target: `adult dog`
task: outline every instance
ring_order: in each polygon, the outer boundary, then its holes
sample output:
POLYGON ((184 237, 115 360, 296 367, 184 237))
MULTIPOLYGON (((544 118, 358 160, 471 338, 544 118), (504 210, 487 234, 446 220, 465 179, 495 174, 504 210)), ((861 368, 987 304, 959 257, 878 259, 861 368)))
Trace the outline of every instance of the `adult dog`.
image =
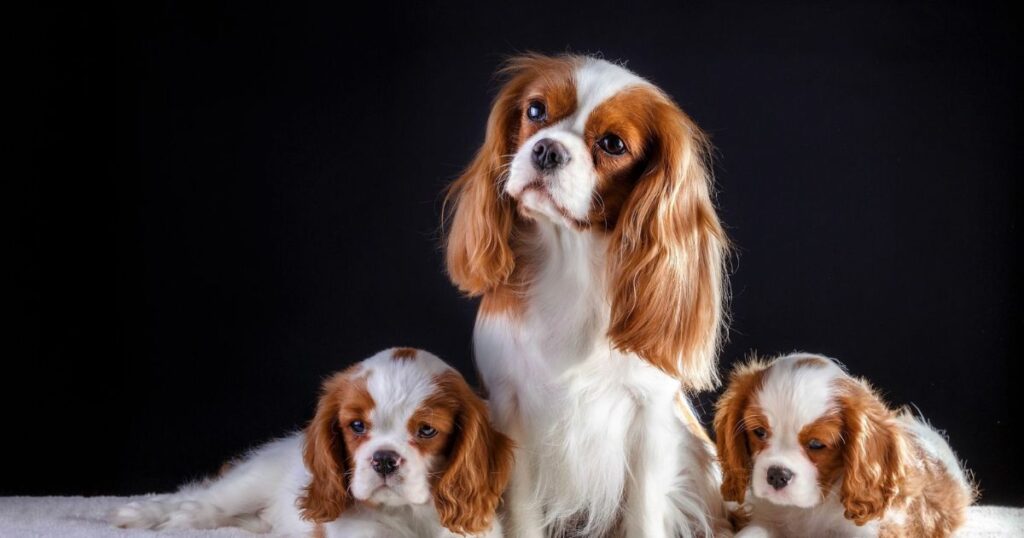
POLYGON ((489 394, 496 427, 512 437, 519 448, 506 500, 510 535, 525 538, 572 535, 646 537, 709 535, 728 528, 721 501, 714 452, 681 391, 708 388, 716 384, 716 356, 723 315, 725 236, 713 205, 707 138, 662 90, 619 65, 592 57, 528 55, 511 60, 501 73, 508 78, 492 106, 483 146, 467 169, 450 187, 446 261, 450 277, 465 294, 482 297, 474 335, 476 361, 489 394))

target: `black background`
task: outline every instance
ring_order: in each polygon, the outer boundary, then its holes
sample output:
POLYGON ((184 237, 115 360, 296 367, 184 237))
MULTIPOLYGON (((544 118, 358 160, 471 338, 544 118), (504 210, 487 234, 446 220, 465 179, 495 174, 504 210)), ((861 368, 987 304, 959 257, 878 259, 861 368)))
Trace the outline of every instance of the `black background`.
MULTIPOLYGON (((321 377, 386 346, 411 345, 431 349, 472 375, 469 341, 476 304, 459 296, 443 274, 438 227, 441 189, 469 160, 481 139, 500 60, 518 50, 600 52, 660 84, 714 137, 720 212, 734 242, 732 324, 722 368, 750 352, 818 351, 837 357, 881 388, 893 403, 915 403, 951 440, 980 480, 986 502, 1022 504, 1019 459, 1021 309, 1018 218, 1021 126, 1021 23, 1008 7, 989 5, 687 5, 641 9, 623 2, 559 8, 550 4, 405 6, 315 8, 166 2, 154 6, 67 10, 52 6, 10 23, 27 31, 17 50, 24 98, 8 105, 28 117, 14 147, 29 171, 7 179, 28 194, 7 199, 14 238, 8 305, 12 308, 4 396, 7 464, 0 488, 2 494, 123 494, 162 490, 216 469, 222 460, 308 419, 321 377)), ((706 417, 715 395, 701 396, 706 417)))

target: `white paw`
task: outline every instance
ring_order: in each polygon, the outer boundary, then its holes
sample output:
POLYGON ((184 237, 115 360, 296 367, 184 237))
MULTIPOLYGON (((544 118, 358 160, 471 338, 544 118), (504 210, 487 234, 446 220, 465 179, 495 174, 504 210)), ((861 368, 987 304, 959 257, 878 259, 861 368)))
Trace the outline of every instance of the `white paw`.
POLYGON ((189 500, 166 504, 167 512, 165 521, 156 528, 161 529, 210 529, 225 526, 233 526, 232 518, 225 515, 220 508, 212 504, 189 500))
POLYGON ((110 520, 113 525, 123 528, 154 528, 163 523, 167 517, 165 504, 159 501, 145 501, 141 502, 131 502, 113 510, 110 515, 110 520))

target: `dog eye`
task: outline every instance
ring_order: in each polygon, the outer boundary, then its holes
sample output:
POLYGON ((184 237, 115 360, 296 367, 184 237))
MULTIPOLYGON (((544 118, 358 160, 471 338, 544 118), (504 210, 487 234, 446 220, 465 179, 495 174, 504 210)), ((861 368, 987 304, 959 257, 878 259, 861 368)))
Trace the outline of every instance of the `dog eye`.
POLYGON ((356 421, 351 422, 349 426, 352 431, 357 434, 361 434, 365 433, 366 429, 366 425, 361 421, 356 420, 356 421))
POLYGON ((624 141, 619 137, 613 134, 608 134, 598 140, 598 144, 601 149, 607 153, 613 155, 620 155, 626 152, 626 147, 624 141))
POLYGON ((436 429, 428 425, 424 424, 425 425, 421 425, 417 433, 418 437, 427 439, 432 438, 438 433, 436 429))
POLYGON ((526 111, 527 117, 534 122, 543 122, 547 117, 547 113, 545 105, 539 101, 531 101, 526 111))
POLYGON ((760 439, 765 439, 767 435, 767 431, 763 428, 762 427, 758 427, 753 430, 754 435, 760 439))
POLYGON ((825 444, 816 439, 811 439, 807 445, 810 450, 820 450, 826 448, 825 444))

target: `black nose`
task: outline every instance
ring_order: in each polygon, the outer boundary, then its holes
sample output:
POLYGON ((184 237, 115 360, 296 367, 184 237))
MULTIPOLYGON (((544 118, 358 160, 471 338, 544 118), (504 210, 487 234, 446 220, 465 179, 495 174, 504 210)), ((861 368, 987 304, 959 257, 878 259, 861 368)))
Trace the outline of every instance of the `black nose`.
POLYGON ((767 481, 774 489, 779 490, 785 487, 792 479, 794 475, 792 471, 784 467, 776 466, 770 466, 767 471, 767 481))
POLYGON ((570 157, 568 152, 564 145, 547 137, 536 142, 532 150, 532 161, 535 168, 541 171, 547 171, 557 169, 569 161, 570 157))
POLYGON ((395 452, 390 450, 379 450, 373 454, 371 462, 373 468, 380 476, 387 476, 393 473, 398 469, 400 456, 395 452))

